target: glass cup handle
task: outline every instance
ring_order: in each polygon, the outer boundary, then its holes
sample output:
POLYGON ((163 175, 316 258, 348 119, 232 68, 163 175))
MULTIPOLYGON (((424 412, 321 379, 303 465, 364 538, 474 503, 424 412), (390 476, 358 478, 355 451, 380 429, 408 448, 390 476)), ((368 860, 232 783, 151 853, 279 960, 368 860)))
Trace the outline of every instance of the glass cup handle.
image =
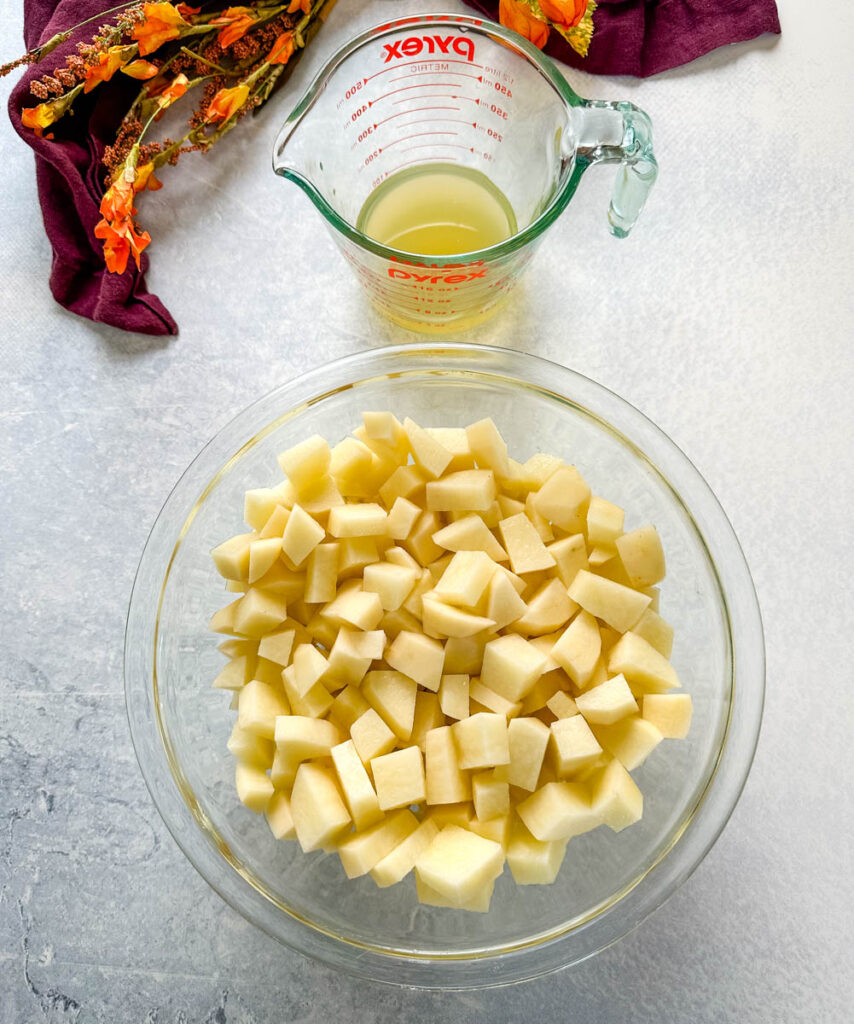
POLYGON ((629 102, 584 101, 582 105, 574 109, 573 116, 579 123, 576 138, 578 157, 588 163, 620 163, 613 192, 608 217, 612 235, 621 238, 626 237, 637 221, 657 176, 658 166, 653 152, 651 122, 646 113, 629 102))

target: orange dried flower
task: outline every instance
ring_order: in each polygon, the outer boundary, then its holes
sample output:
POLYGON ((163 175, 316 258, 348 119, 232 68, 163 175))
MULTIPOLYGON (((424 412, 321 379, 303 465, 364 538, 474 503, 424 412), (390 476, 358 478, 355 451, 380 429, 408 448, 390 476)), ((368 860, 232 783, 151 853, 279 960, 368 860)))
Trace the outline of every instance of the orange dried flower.
MULTIPOLYGON (((23 108, 22 113, 22 123, 27 127, 32 129, 38 138, 42 138, 44 129, 54 123, 56 119, 54 107, 52 103, 42 103, 37 106, 30 108, 23 108)), ((49 135, 48 138, 53 137, 49 135)))
POLYGON ((96 86, 109 81, 122 65, 122 61, 125 51, 125 46, 112 46, 104 53, 98 53, 98 64, 90 64, 86 71, 86 83, 83 87, 83 92, 91 92, 96 86))
POLYGON ((149 161, 141 166, 137 167, 132 189, 136 193, 146 190, 155 191, 162 188, 162 183, 156 177, 154 173, 154 165, 153 161, 149 161))
POLYGON ((267 63, 272 64, 286 64, 295 51, 294 32, 288 31, 279 35, 275 41, 266 59, 267 63))
POLYGON ((246 84, 242 83, 234 87, 219 90, 209 104, 205 121, 223 123, 228 120, 238 112, 246 102, 249 96, 249 88, 246 84))
POLYGON ((125 74, 135 79, 142 80, 146 80, 155 76, 159 70, 158 66, 148 61, 140 59, 131 62, 122 67, 121 71, 125 74))
POLYGON ((125 271, 129 257, 132 253, 138 269, 140 266, 140 255, 152 240, 147 232, 139 232, 131 220, 126 220, 116 224, 109 223, 106 219, 102 219, 94 228, 95 237, 103 240, 104 256, 108 271, 120 274, 125 271))
POLYGON ((132 218, 136 211, 133 205, 134 189, 132 185, 122 173, 111 185, 102 198, 99 208, 102 217, 111 222, 132 218))
POLYGON ((499 7, 499 19, 501 24, 528 39, 541 50, 548 40, 550 30, 549 26, 535 17, 531 8, 520 0, 500 0, 499 7))
POLYGON ((189 27, 181 14, 170 2, 143 3, 143 21, 136 23, 133 28, 132 37, 137 41, 140 55, 145 56, 155 51, 164 43, 180 36, 182 27, 189 27))
POLYGON ((291 14, 296 12, 297 10, 301 10, 303 14, 309 14, 311 7, 311 0, 291 0, 287 13, 291 14))
POLYGON ((218 44, 224 49, 231 45, 243 36, 254 25, 256 20, 248 7, 229 7, 218 17, 211 19, 209 25, 223 26, 218 34, 217 39, 218 44))
POLYGON ((189 80, 185 74, 181 73, 174 78, 170 84, 157 94, 157 103, 161 109, 161 113, 174 102, 186 93, 189 84, 189 80))
POLYGON ((556 24, 566 27, 576 27, 582 19, 588 6, 588 0, 539 0, 539 5, 544 15, 556 24))
POLYGON ((185 3, 179 3, 176 5, 179 13, 185 18, 192 16, 200 12, 201 7, 192 7, 185 3))

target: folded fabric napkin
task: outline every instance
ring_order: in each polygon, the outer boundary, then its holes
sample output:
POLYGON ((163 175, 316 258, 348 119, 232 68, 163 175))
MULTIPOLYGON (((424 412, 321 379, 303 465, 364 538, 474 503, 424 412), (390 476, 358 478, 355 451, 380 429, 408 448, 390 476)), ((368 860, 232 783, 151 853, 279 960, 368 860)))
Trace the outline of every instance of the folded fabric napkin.
MULTIPOLYGON (((551 56, 576 68, 597 74, 645 77, 685 64, 720 46, 752 39, 764 33, 779 34, 781 30, 775 0, 597 0, 598 6, 593 15, 594 31, 587 56, 582 58, 557 31, 551 31, 544 49, 551 56)), ((498 20, 499 0, 463 0, 493 20, 498 20)))
MULTIPOLYGON (((79 315, 129 331, 155 335, 177 334, 177 324, 157 297, 148 293, 143 278, 149 261, 143 252, 141 271, 130 261, 124 274, 110 274, 105 267, 102 246, 92 231, 100 216, 98 208, 104 190, 101 160, 105 146, 115 141, 117 128, 140 85, 129 78, 126 84, 115 79, 109 90, 95 89, 88 97, 80 96, 73 117, 65 117, 51 128, 54 139, 38 138, 32 130, 21 125, 21 109, 35 105, 29 90, 30 82, 55 67, 62 67, 66 56, 75 52, 75 39, 58 46, 42 65, 30 66, 11 94, 8 111, 15 130, 35 152, 37 186, 45 227, 53 252, 50 288, 57 302, 79 315)), ((110 4, 104 0, 24 0, 24 37, 29 50, 85 19, 102 13, 110 4)))

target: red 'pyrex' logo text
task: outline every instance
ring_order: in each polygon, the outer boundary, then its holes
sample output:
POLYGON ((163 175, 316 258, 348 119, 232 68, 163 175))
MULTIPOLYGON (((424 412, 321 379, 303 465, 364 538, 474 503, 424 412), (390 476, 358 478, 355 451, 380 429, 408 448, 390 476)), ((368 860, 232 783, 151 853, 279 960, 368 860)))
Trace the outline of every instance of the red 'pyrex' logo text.
POLYGON ((420 37, 412 36, 393 43, 383 44, 386 52, 385 63, 390 62, 394 58, 415 57, 423 53, 432 55, 439 53, 447 55, 453 53, 463 57, 469 62, 473 62, 475 49, 473 40, 458 36, 446 36, 433 35, 420 37))

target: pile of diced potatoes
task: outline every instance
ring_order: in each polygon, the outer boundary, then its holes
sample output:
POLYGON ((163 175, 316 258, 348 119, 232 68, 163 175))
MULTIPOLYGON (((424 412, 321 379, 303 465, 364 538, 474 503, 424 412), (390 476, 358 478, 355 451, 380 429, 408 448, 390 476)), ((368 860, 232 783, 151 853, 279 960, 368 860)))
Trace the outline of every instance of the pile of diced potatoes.
POLYGON ((336 851, 349 878, 370 874, 380 888, 395 884, 413 872, 421 903, 484 912, 506 861, 517 884, 553 883, 570 839, 605 824, 617 833, 641 818, 643 797, 631 774, 663 739, 686 736, 693 707, 669 661, 674 631, 656 610, 665 563, 659 535, 651 525, 624 532, 624 511, 592 491, 575 467, 544 453, 516 463, 490 418, 463 428, 424 428, 386 412, 365 412, 363 425, 334 447, 315 435, 278 456, 286 480, 245 494, 244 519, 250 528, 212 551, 216 567, 238 598, 215 614, 210 628, 228 636, 219 647, 229 660, 213 685, 232 692, 237 718, 227 746, 236 759, 236 791, 247 808, 264 815, 276 839, 297 839, 303 851, 336 851))

